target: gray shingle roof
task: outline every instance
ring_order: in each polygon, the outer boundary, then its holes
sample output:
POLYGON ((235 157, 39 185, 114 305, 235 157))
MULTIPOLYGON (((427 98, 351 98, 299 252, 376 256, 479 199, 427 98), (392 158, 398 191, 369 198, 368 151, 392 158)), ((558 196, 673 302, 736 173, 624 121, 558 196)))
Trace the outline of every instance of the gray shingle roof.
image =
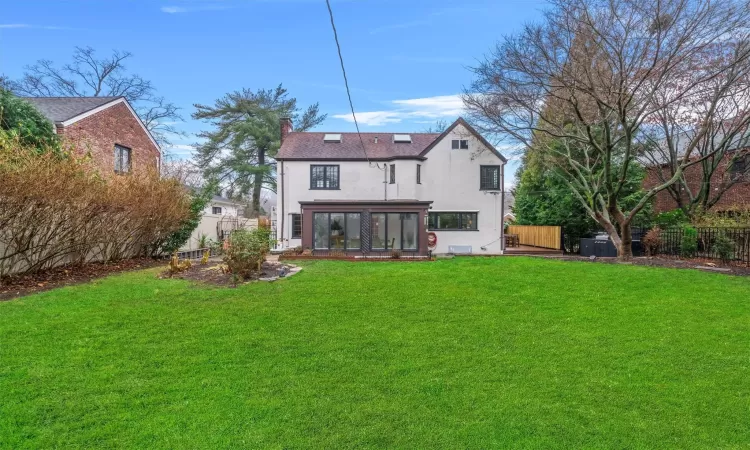
POLYGON ((121 97, 29 97, 24 99, 33 105, 38 110, 49 120, 55 123, 60 123, 82 114, 112 101, 121 97))

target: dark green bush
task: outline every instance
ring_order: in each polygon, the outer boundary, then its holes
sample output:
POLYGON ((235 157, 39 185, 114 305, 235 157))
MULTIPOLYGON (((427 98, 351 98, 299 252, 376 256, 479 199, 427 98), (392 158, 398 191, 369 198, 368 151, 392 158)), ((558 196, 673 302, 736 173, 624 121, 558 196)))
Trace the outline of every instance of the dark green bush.
POLYGON ((679 226, 689 223, 689 219, 686 215, 683 210, 678 208, 674 210, 660 213, 654 217, 653 224, 663 229, 679 226))
POLYGON ((713 244, 713 249, 719 257, 719 258, 723 263, 727 263, 733 258, 735 249, 735 242, 727 236, 724 232, 720 232, 715 238, 713 244))
POLYGON ((683 231, 680 248, 680 255, 685 258, 693 257, 696 253, 698 248, 698 234, 696 228, 688 225, 684 225, 682 229, 683 231))

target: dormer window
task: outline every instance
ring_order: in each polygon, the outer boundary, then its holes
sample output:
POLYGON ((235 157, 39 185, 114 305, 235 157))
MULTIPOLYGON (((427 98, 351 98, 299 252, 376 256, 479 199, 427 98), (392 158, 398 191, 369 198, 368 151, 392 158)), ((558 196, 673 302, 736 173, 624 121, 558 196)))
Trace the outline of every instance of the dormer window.
POLYGON ((460 149, 464 150, 465 149, 469 149, 469 145, 468 140, 463 139, 465 140, 452 140, 452 149, 455 150, 460 149))

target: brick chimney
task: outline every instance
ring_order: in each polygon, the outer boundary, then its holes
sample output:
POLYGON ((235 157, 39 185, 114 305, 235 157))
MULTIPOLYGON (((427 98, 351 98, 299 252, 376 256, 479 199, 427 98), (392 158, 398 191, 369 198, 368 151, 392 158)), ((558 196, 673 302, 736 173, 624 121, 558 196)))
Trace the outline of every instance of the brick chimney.
POLYGON ((282 117, 284 118, 280 118, 280 129, 281 131, 280 136, 280 140, 283 145, 284 140, 289 133, 293 131, 293 126, 292 119, 287 117, 282 117))

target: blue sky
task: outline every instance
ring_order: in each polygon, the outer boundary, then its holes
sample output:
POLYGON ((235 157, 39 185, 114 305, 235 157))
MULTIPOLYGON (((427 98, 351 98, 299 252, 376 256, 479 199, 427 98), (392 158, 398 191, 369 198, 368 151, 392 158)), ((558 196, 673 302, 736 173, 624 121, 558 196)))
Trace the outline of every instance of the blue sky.
MULTIPOLYGON (((152 81, 161 95, 180 106, 186 121, 179 126, 191 135, 207 126, 190 118, 194 103, 210 103, 227 92, 242 88, 271 88, 282 82, 304 107, 317 101, 328 118, 318 129, 336 131, 354 131, 327 11, 324 0, 27 0, 5 3, 0 21, 0 72, 14 78, 21 76, 24 66, 42 58, 66 63, 75 46, 91 46, 104 55, 114 49, 131 51, 135 56, 128 62, 128 70, 152 81)), ((333 0, 332 4, 356 111, 363 131, 421 131, 439 119, 451 120, 461 113, 461 103, 457 96, 473 79, 469 69, 504 35, 512 33, 539 15, 544 3, 534 0, 333 0)), ((178 140, 171 153, 187 158, 194 137, 178 140)))

